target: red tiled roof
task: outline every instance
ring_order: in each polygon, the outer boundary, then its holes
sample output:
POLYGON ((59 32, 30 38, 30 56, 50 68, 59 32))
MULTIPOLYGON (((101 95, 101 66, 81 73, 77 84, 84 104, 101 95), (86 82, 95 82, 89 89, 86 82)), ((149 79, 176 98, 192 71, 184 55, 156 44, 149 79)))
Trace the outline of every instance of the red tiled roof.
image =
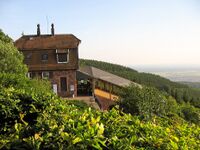
POLYGON ((38 35, 40 36, 34 35, 25 35, 21 37, 17 40, 15 42, 15 46, 19 49, 27 50, 34 49, 58 49, 73 48, 77 48, 79 44, 81 41, 76 37, 72 34, 57 34, 55 35, 38 35))

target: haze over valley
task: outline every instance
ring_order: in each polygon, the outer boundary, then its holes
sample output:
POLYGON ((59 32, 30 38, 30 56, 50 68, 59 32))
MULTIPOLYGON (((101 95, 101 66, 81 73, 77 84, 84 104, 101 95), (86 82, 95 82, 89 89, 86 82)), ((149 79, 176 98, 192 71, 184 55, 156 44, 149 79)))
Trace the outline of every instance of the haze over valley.
POLYGON ((132 68, 137 70, 141 72, 146 72, 162 76, 163 77, 167 78, 173 81, 180 82, 200 82, 200 67, 196 66, 132 66, 132 68))

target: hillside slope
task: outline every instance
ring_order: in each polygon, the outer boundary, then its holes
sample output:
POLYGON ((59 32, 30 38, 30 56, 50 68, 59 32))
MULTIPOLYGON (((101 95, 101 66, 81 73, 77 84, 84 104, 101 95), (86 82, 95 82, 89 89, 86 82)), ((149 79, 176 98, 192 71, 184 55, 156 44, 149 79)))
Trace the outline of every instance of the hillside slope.
POLYGON ((104 70, 130 80, 135 82, 141 84, 154 87, 162 91, 164 91, 176 98, 177 101, 179 102, 186 101, 184 102, 189 102, 195 106, 198 107, 200 107, 200 94, 198 90, 191 88, 186 85, 175 82, 170 81, 170 80, 160 76, 149 73, 142 73, 135 70, 131 68, 120 65, 110 63, 99 61, 94 60, 80 59, 80 66, 86 65, 91 66, 104 70))
POLYGON ((200 89, 200 82, 189 82, 181 81, 178 83, 184 84, 190 86, 188 87, 196 88, 200 89))

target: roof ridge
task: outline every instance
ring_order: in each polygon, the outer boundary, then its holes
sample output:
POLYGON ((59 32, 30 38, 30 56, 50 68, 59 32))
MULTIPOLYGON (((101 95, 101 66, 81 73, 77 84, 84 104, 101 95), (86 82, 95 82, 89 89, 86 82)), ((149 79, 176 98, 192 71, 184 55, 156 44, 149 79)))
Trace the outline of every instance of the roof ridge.
POLYGON ((82 41, 74 35, 75 34, 69 33, 67 34, 53 34, 55 35, 49 34, 42 34, 38 36, 39 35, 35 34, 23 35, 18 39, 16 40, 18 40, 22 38, 26 38, 37 37, 52 37, 65 36, 71 36, 80 42, 82 41))

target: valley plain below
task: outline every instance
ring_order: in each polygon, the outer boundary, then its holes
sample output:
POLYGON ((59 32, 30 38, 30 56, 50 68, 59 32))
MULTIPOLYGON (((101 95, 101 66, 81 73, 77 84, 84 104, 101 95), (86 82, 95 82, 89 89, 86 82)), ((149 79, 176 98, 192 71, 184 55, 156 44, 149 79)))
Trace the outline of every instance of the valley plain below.
POLYGON ((186 83, 195 83, 200 86, 200 67, 182 67, 184 66, 178 67, 162 67, 144 66, 135 66, 131 68, 133 68, 141 72, 146 72, 154 74, 159 75, 166 78, 171 80, 172 81, 186 83))
POLYGON ((200 82, 200 71, 196 71, 192 70, 194 71, 181 71, 175 72, 173 71, 169 72, 171 71, 167 72, 151 72, 153 73, 164 77, 169 79, 173 81, 180 82, 184 81, 185 82, 200 82))

